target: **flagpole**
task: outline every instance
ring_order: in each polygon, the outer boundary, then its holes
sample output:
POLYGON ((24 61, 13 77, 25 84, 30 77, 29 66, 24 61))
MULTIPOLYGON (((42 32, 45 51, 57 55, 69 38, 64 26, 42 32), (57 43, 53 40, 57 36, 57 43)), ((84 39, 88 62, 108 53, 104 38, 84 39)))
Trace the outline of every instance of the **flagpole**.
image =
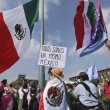
MULTIPOLYGON (((40 64, 39 69, 38 82, 38 84, 40 88, 41 92, 44 88, 45 84, 45 67, 41 65, 40 64)), ((41 39, 40 46, 44 45, 44 0, 42 0, 42 10, 41 23, 41 39)))

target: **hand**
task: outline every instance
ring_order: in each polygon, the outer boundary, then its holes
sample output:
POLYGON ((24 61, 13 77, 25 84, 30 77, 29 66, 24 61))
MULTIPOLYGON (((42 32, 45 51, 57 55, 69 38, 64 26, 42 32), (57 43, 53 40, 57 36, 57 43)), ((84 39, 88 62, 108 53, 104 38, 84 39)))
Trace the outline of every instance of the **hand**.
POLYGON ((30 85, 32 85, 34 83, 32 82, 30 85))
POLYGON ((8 87, 10 85, 7 84, 4 86, 8 87))
POLYGON ((29 82, 29 80, 27 79, 28 84, 29 82))
POLYGON ((23 88, 23 84, 21 87, 23 88))
POLYGON ((24 81, 23 79, 23 83, 24 85, 24 81))
POLYGON ((75 90, 75 87, 72 89, 75 90))
POLYGON ((107 47, 110 47, 110 41, 108 39, 105 44, 107 47))

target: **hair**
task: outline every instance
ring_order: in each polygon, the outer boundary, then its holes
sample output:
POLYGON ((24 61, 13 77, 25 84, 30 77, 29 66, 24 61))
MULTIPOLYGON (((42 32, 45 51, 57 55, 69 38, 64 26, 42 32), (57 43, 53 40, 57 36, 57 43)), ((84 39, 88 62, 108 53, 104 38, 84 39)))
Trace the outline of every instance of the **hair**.
POLYGON ((83 75, 85 76, 81 76, 83 81, 88 80, 89 80, 88 75, 83 75))
POLYGON ((107 82, 108 86, 110 86, 110 82, 108 80, 107 82))
POLYGON ((28 85, 27 87, 27 83, 26 82, 23 86, 24 89, 27 89, 28 85))
POLYGON ((76 83, 72 84, 76 87, 78 84, 76 83))
POLYGON ((36 85, 34 84, 32 84, 31 89, 31 93, 36 93, 36 85), (35 91, 32 91, 32 88, 35 88, 35 91))

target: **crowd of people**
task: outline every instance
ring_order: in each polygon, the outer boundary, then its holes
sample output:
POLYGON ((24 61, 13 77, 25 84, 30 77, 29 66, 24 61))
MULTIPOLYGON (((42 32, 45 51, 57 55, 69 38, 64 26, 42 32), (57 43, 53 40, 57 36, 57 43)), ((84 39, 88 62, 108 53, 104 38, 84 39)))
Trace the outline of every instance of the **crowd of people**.
POLYGON ((80 72, 78 77, 79 81, 75 83, 72 84, 68 83, 65 84, 61 79, 65 78, 64 77, 63 72, 61 68, 57 68, 53 70, 51 70, 51 73, 52 79, 47 81, 43 91, 40 90, 40 88, 36 82, 29 83, 29 80, 23 80, 23 84, 19 89, 18 93, 13 90, 12 85, 5 84, 5 86, 1 81, 0 86, 0 110, 52 110, 76 110, 110 110, 110 80, 103 80, 103 83, 98 83, 100 82, 98 78, 89 81, 88 75, 84 72, 80 72))

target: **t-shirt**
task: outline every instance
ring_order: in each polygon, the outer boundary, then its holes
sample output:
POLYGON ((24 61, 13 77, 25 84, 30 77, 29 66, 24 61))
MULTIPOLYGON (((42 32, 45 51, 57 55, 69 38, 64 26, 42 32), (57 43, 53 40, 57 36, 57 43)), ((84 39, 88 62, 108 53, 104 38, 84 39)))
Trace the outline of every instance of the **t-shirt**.
MULTIPOLYGON (((9 110, 13 109, 13 105, 14 103, 13 97, 12 97, 10 102, 8 103, 7 110, 9 110)), ((15 99, 17 96, 17 94, 14 94, 15 99)))
POLYGON ((19 98, 22 99, 23 99, 23 97, 24 93, 23 94, 22 89, 25 91, 23 92, 28 92, 28 90, 27 89, 23 89, 24 88, 20 87, 19 92, 19 98))
POLYGON ((10 94, 3 96, 1 99, 1 110, 6 110, 8 104, 11 100, 11 94, 10 94))
MULTIPOLYGON (((30 91, 27 96, 28 104, 29 105, 31 98, 30 93, 30 91)), ((40 93, 37 93, 36 97, 39 104, 40 98, 40 93)), ((35 95, 36 94, 31 94, 31 95, 35 95)))
POLYGON ((109 97, 110 95, 110 87, 108 87, 105 85, 104 84, 105 92, 106 97, 109 97))

